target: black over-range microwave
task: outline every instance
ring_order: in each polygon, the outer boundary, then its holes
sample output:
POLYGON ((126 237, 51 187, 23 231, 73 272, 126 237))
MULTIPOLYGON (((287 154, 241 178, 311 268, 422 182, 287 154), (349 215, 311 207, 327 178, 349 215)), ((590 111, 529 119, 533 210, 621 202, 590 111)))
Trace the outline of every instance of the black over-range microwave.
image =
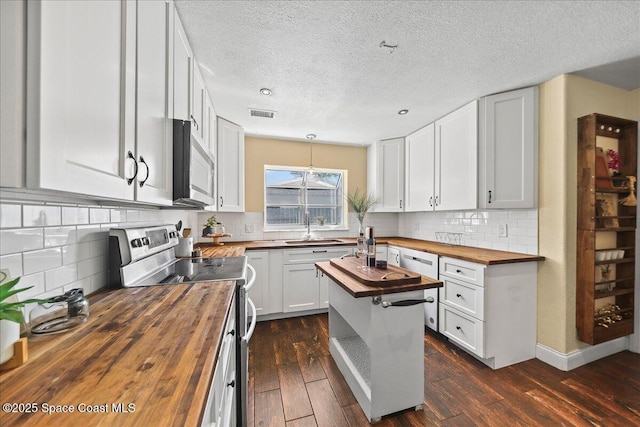
POLYGON ((193 207, 202 207, 214 205, 216 200, 215 189, 215 163, 213 155, 209 150, 205 149, 198 139, 191 133, 191 121, 173 119, 173 193, 174 205, 193 207))

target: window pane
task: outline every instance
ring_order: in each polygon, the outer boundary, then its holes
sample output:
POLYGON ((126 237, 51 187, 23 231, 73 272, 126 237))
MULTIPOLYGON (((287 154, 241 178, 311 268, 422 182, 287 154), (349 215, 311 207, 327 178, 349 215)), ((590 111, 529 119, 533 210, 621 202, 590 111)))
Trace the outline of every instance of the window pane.
POLYGON ((299 225, 303 224, 304 220, 303 210, 302 207, 280 207, 270 206, 266 208, 267 216, 267 224, 278 225, 287 225, 292 224, 299 225))
POLYGON ((302 190, 300 189, 285 188, 271 187, 267 187, 266 192, 266 204, 269 205, 292 205, 290 204, 303 205, 302 190))

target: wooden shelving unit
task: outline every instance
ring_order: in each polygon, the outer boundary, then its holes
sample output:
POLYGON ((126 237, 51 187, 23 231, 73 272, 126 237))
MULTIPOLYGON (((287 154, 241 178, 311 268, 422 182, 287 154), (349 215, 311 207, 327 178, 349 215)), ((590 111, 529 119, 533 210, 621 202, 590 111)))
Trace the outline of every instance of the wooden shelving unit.
POLYGON ((628 176, 637 177, 637 138, 638 122, 594 113, 578 119, 577 247, 576 322, 579 340, 592 344, 597 344, 633 333, 634 314, 636 248, 635 243, 636 221, 636 206, 624 206, 618 201, 631 195, 628 176), (618 152, 622 161, 619 177, 603 176, 602 159, 598 159, 599 147, 606 153, 608 148, 618 152), (624 256, 615 259, 596 260, 596 254, 608 251, 624 251, 624 256), (602 205, 607 206, 607 211, 603 213, 602 205))

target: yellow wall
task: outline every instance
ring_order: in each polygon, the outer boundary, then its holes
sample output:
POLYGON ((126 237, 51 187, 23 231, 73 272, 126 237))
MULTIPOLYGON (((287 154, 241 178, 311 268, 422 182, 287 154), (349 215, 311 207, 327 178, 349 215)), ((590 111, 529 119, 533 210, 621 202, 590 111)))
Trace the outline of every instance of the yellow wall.
MULTIPOLYGON (((305 142, 262 138, 246 136, 245 141, 245 207, 247 212, 264 212, 264 165, 296 166, 303 167, 309 166, 310 160, 310 142, 305 142)), ((346 193, 350 193, 357 188, 367 191, 367 152, 366 147, 313 143, 313 166, 319 168, 346 169, 348 173, 346 193)))
POLYGON ((563 75, 541 85, 539 109, 540 124, 539 141, 539 253, 547 258, 539 265, 538 286, 538 342, 565 354, 586 345, 578 340, 575 325, 576 238, 577 134, 577 118, 593 113, 598 113, 631 119, 640 118, 640 90, 631 92, 571 75, 563 75))

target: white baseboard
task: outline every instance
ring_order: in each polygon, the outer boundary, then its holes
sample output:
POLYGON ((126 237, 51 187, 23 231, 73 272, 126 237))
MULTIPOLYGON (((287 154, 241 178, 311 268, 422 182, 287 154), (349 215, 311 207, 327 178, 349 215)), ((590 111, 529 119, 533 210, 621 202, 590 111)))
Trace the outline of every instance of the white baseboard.
POLYGON ((568 371, 602 358, 629 349, 629 337, 623 337, 593 346, 588 346, 571 352, 567 354, 563 353, 538 343, 536 347, 536 358, 561 370, 568 371))

